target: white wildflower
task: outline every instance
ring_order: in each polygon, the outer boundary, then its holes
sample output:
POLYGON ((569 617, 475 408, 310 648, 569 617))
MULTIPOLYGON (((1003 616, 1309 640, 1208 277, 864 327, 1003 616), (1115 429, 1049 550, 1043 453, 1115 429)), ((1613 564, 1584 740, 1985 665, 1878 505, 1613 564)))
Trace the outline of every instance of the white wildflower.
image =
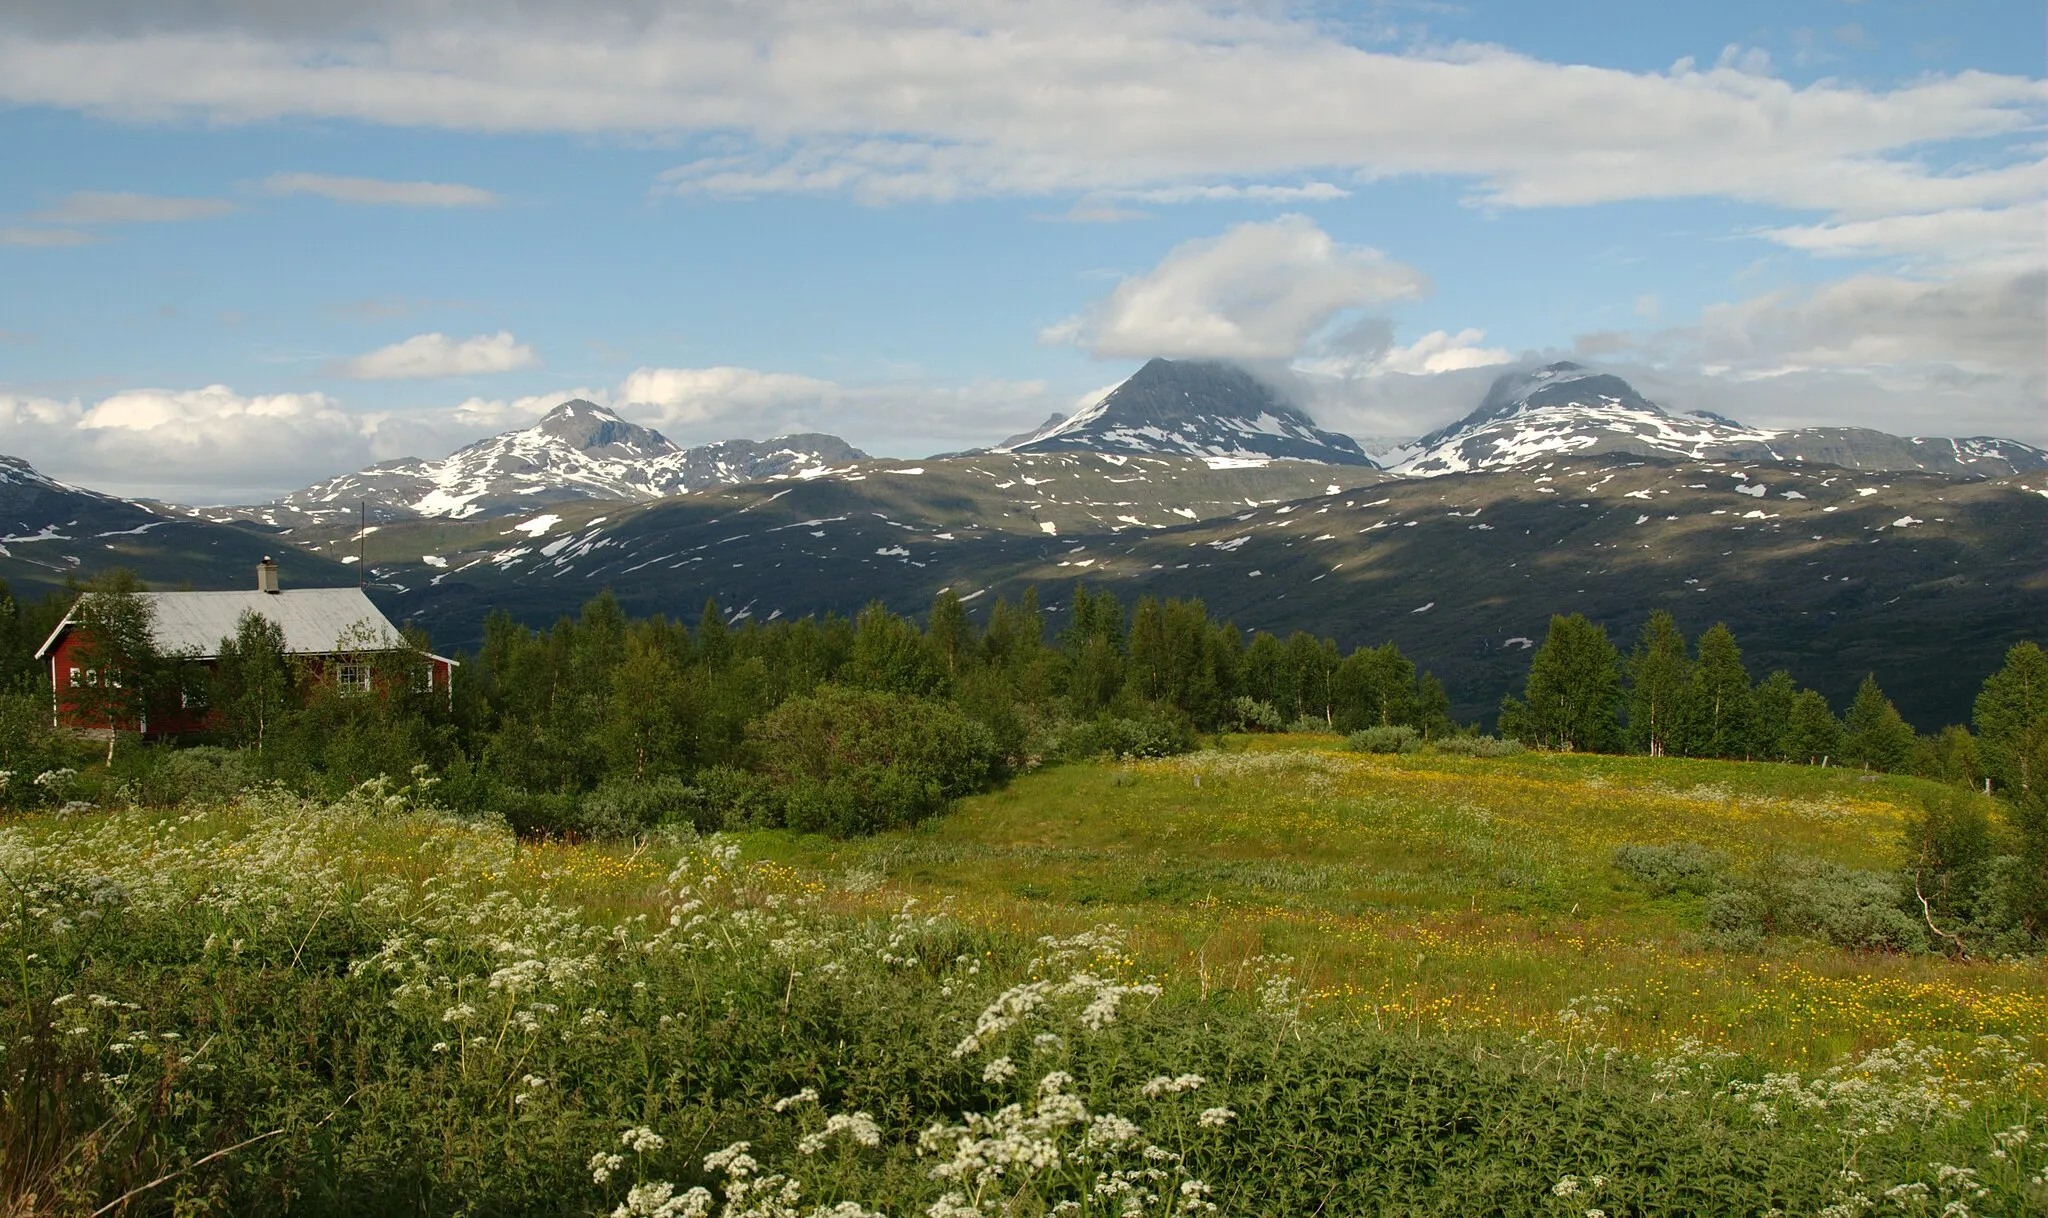
POLYGON ((665 1145, 665 1139, 647 1126, 637 1126, 622 1132, 620 1143, 638 1154, 645 1154, 662 1149, 665 1145))
POLYGON ((781 1113, 799 1104, 817 1103, 819 1099, 819 1094, 814 1088, 806 1087, 794 1094, 777 1100, 771 1105, 774 1112, 781 1113))
POLYGON ((1210 1128, 1221 1128, 1237 1117, 1236 1112, 1228 1107, 1212 1107, 1202 1111, 1197 1119, 1200 1126, 1210 1128))
POLYGON ((1565 1175, 1552 1188, 1553 1195, 1560 1197, 1570 1197, 1579 1193, 1582 1187, 1580 1182, 1575 1176, 1565 1175))
POLYGON ((623 1156, 600 1151, 593 1154, 588 1164, 594 1184, 606 1184, 610 1179, 611 1175, 623 1165, 623 1156))
POLYGON ((985 1082, 1000 1084, 1008 1081, 1016 1075, 1018 1069, 1009 1057, 1004 1056, 993 1059, 984 1068, 982 1076, 985 1082))
POLYGON ((1202 1086, 1207 1080, 1198 1074, 1185 1073, 1176 1077, 1160 1076, 1154 1077, 1143 1085, 1141 1092, 1148 1098, 1158 1098, 1164 1095, 1194 1090, 1202 1086))
POLYGON ((612 1218, 702 1218, 710 1212, 713 1198, 704 1188, 697 1187, 680 1194, 675 1193, 673 1185, 665 1180, 633 1186, 625 1202, 614 1210, 612 1218))

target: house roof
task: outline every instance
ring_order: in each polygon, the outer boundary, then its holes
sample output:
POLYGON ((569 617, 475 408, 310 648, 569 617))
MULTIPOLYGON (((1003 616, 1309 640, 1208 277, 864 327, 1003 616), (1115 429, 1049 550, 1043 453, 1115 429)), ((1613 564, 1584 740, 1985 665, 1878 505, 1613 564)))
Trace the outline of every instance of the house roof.
MULTIPOLYGON (((153 607, 155 643, 164 653, 183 652, 203 658, 218 656, 221 639, 234 636, 239 618, 246 611, 254 611, 281 626, 288 654, 323 654, 337 652, 342 637, 361 625, 372 638, 391 640, 389 646, 398 646, 399 632, 358 588, 316 588, 267 593, 258 591, 150 592, 135 594, 153 607)), ((74 622, 75 604, 35 656, 44 659, 74 622)))

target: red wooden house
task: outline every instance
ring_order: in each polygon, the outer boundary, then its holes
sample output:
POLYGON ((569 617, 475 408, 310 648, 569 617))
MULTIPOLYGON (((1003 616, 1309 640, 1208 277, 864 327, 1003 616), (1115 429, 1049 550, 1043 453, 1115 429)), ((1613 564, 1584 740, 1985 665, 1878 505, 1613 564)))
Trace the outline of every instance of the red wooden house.
MULTIPOLYGON (((280 589, 277 563, 267 557, 258 565, 256 590, 239 592, 150 592, 135 594, 152 609, 154 640, 159 653, 178 656, 210 669, 218 660, 222 640, 234 637, 242 613, 252 611, 279 624, 287 653, 318 680, 333 681, 345 689, 371 691, 377 653, 401 649, 400 634, 359 588, 280 589)), ((99 681, 82 654, 85 638, 74 622, 76 604, 35 655, 49 664, 55 724, 79 730, 105 730, 106 722, 85 720, 68 691, 99 681)), ((209 712, 201 706, 159 708, 154 718, 129 726, 148 735, 158 736, 203 731, 209 727, 209 712)), ((452 691, 453 659, 430 654, 422 679, 432 690, 452 691)))

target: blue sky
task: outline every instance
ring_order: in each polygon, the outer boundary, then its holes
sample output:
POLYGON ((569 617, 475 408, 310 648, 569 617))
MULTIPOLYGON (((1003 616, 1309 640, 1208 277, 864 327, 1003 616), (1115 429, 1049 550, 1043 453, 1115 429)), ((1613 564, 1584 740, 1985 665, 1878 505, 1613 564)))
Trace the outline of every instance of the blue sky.
POLYGON ((0 450, 94 487, 202 503, 260 498, 375 459, 433 454, 530 419, 574 391, 688 442, 815 428, 899 456, 990 442, 1113 384, 1150 354, 1237 359, 1270 371, 1326 424, 1367 437, 1412 437, 1462 413, 1511 362, 1565 356, 1609 362, 1676 409, 1709 408, 1765 425, 1860 424, 1919 434, 1993 433, 2046 442, 2043 9, 2033 3, 1316 5, 796 3, 374 3, 25 1, 0 16, 0 330, 0 450))

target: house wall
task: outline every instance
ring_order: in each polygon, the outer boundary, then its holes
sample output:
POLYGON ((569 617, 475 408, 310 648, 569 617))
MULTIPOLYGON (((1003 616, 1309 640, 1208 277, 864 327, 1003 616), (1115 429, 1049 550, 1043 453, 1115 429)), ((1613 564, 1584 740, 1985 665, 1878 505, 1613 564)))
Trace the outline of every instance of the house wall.
MULTIPOLYGON (((60 728, 103 731, 109 726, 103 719, 83 715, 78 699, 72 695, 74 669, 82 682, 88 669, 83 657, 84 632, 72 628, 64 634, 49 655, 54 724, 60 728)), ((123 730, 142 731, 151 736, 169 736, 209 731, 217 727, 217 716, 208 711, 159 708, 145 723, 133 722, 119 725, 123 730)), ((310 676, 317 681, 339 680, 338 657, 326 655, 301 655, 292 657, 304 663, 310 676)), ((438 657, 430 658, 427 669, 432 691, 447 693, 452 700, 452 662, 438 657)), ((211 674, 217 661, 207 657, 196 662, 211 674)))

